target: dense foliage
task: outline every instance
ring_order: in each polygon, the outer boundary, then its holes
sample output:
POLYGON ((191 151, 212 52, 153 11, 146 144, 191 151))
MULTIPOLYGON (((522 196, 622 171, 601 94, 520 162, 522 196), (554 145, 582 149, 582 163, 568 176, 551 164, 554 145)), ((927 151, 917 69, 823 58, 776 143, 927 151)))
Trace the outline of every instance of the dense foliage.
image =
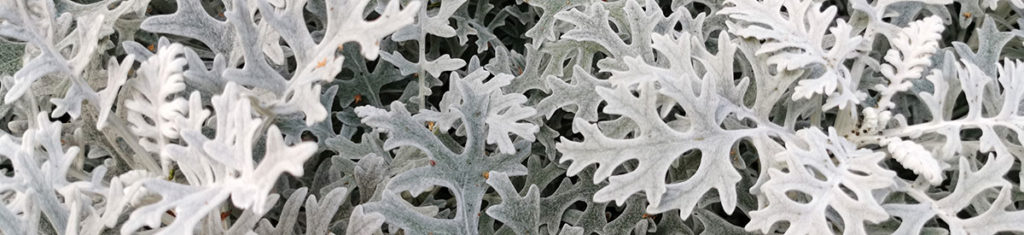
POLYGON ((815 234, 987 234, 1024 231, 1024 170, 1024 86, 1023 1, 1017 0, 523 0, 0 0, 0 231, 4 234, 249 234, 645 234, 725 234, 758 233, 815 234))

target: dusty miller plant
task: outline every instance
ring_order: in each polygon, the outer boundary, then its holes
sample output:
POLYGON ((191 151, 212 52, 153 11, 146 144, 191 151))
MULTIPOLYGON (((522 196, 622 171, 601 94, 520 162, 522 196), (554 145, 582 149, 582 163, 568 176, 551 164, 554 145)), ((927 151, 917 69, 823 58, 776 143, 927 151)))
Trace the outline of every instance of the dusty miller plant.
POLYGON ((616 0, 213 0, 2 0, 0 10, 0 234, 697 234, 783 233, 788 234, 971 234, 1024 233, 1024 170, 1024 71, 1020 0, 616 0))

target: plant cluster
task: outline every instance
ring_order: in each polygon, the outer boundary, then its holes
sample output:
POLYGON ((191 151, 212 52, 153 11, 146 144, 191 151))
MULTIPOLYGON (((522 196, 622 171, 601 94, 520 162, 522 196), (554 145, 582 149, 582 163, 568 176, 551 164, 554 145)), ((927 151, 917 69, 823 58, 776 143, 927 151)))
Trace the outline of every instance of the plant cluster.
POLYGON ((1 0, 0 11, 0 229, 3 234, 601 234, 730 234, 753 233, 820 234, 988 234, 1024 231, 1024 170, 1024 49, 1020 0, 515 0, 1 0))

